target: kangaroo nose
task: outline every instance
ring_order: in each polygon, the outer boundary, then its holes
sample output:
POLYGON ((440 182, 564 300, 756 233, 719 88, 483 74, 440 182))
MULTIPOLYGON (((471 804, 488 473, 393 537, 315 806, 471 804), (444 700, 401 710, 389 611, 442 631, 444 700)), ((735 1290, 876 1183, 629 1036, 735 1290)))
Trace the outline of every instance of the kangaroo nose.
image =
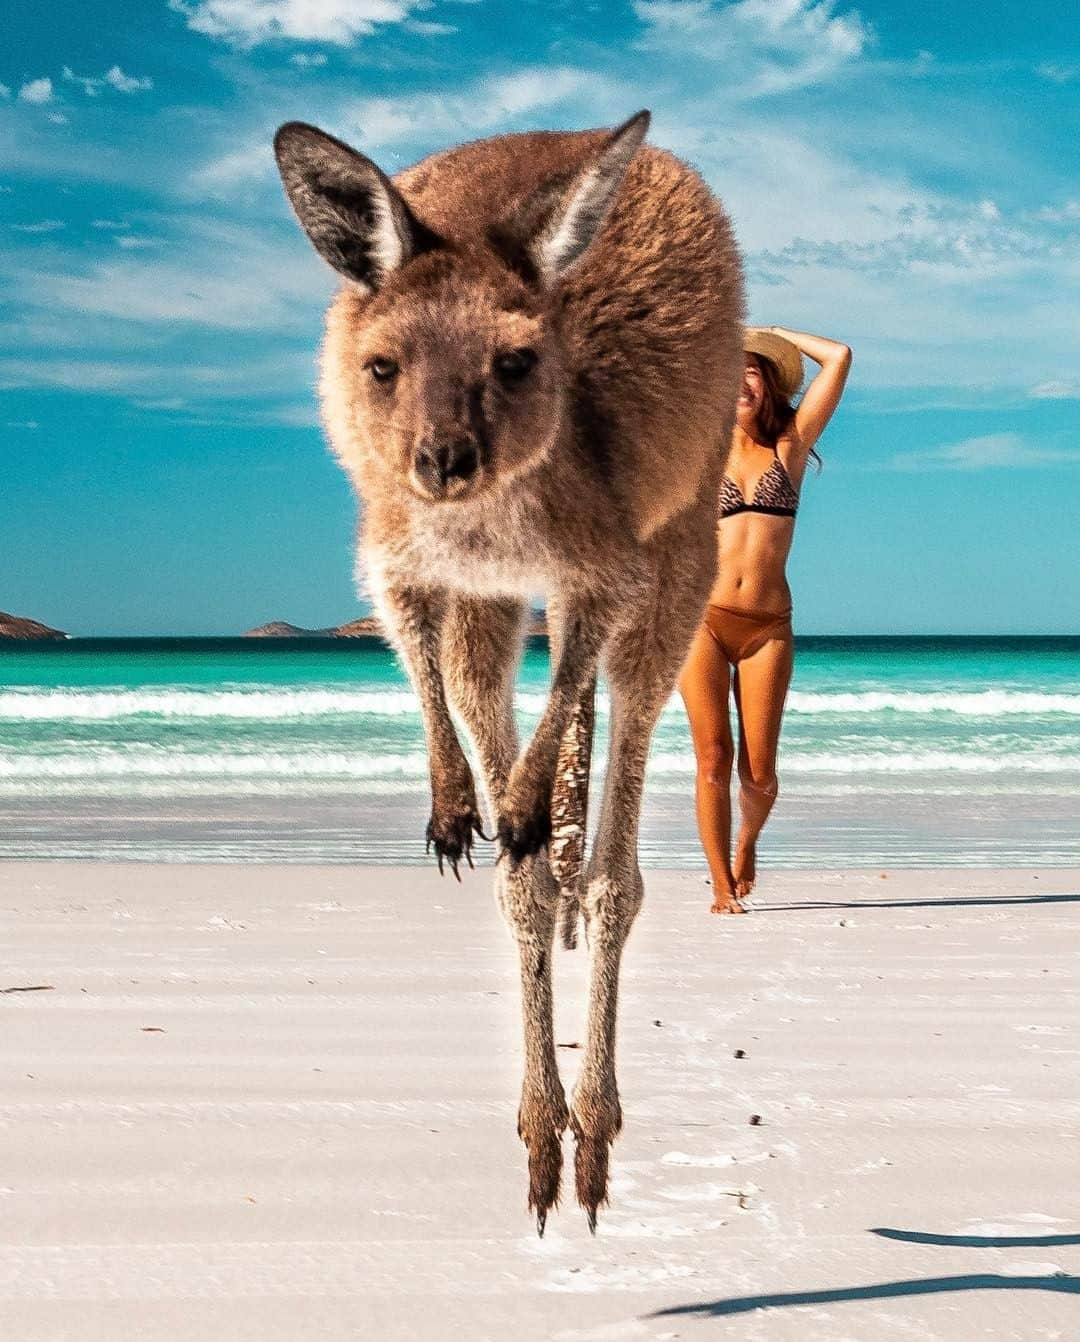
POLYGON ((416 453, 415 468, 418 476, 430 483, 444 488, 451 479, 468 480, 475 472, 479 463, 478 453, 474 443, 467 439, 459 439, 454 441, 422 444, 416 453))

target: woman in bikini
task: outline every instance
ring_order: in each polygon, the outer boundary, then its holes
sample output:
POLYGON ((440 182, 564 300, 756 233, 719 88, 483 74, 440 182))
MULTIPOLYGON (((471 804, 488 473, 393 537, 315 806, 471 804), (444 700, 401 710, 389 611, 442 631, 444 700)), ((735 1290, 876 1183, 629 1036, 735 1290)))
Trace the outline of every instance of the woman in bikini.
POLYGON ((713 913, 739 913, 756 879, 756 842, 778 794, 776 762, 782 713, 793 667, 791 599, 785 569, 793 538, 799 491, 808 459, 841 399, 852 355, 845 344, 779 327, 747 329, 744 345, 746 360, 731 447, 719 500, 719 573, 680 679, 697 761, 695 812, 714 887, 713 913), (736 758, 729 713, 729 695, 733 687, 739 727, 738 758, 740 826, 733 860, 731 850, 731 772, 736 758), (795 409, 790 404, 803 379, 803 354, 821 366, 795 409))

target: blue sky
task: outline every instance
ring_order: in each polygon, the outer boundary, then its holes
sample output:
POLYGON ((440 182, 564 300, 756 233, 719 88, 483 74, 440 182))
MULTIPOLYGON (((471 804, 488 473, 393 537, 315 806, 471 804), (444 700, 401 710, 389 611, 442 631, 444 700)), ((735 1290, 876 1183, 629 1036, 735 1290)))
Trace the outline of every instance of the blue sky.
POLYGON ((813 3, 809 0, 651 0, 604 4, 420 0, 101 0, 81 6, 10 6, 0 67, 0 606, 82 634, 233 633, 273 617, 319 627, 358 613, 351 582, 352 494, 321 442, 311 391, 321 316, 335 281, 291 220, 272 162, 270 137, 283 119, 311 120, 363 149, 391 172, 446 144, 507 130, 613 124, 643 105, 655 113, 651 138, 694 161, 729 207, 745 254, 752 319, 825 332, 854 346, 851 389, 821 445, 827 468, 807 482, 790 574, 802 632, 1080 632, 1077 536, 1080 497, 1080 17, 1061 4, 813 3))

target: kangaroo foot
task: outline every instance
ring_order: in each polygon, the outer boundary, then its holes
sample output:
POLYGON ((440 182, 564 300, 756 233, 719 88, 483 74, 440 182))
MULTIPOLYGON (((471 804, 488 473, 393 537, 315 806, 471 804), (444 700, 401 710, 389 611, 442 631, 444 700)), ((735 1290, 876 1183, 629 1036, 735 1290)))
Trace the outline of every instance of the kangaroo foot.
POLYGON ((595 1234, 598 1209, 607 1203, 607 1194, 610 1147, 621 1129, 622 1122, 621 1107, 613 1087, 610 1095, 575 1094, 570 1121, 575 1140, 575 1176, 577 1200, 585 1211, 590 1231, 595 1234))
POLYGON ((518 1116, 518 1133, 528 1150, 529 1182, 528 1210, 535 1212, 538 1236, 543 1237, 549 1210, 558 1203, 563 1161, 561 1138, 569 1120, 564 1099, 554 1101, 548 1096, 523 1097, 518 1116))

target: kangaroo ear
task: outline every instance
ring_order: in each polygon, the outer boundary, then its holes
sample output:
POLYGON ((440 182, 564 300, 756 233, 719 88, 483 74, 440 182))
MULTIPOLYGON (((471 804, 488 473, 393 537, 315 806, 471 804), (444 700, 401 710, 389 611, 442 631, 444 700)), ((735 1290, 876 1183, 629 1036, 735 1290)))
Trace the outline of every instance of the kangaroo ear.
POLYGON ((545 183, 524 205, 492 231, 492 241, 514 267, 550 286, 559 280, 579 259, 598 234, 634 154, 643 141, 650 122, 650 113, 643 110, 612 132, 598 152, 570 178, 560 177, 545 183))
POLYGON ((374 162, 319 129, 297 121, 282 125, 274 138, 274 150, 284 187, 299 221, 318 253, 341 275, 370 292, 379 289, 391 272, 419 253, 438 245, 440 239, 415 218, 402 196, 374 162))

